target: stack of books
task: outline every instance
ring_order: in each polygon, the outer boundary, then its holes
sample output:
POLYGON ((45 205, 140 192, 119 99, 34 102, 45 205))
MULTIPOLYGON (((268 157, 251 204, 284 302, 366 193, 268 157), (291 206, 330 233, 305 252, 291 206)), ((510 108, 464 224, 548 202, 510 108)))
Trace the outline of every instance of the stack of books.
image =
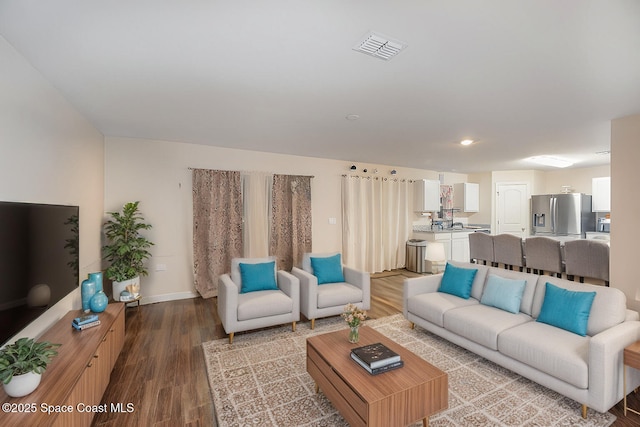
POLYGON ((359 364, 371 374, 374 375, 402 367, 404 363, 399 355, 381 343, 375 343, 366 346, 355 348, 351 351, 351 358, 359 364))
POLYGON ((97 326, 101 323, 99 319, 97 314, 87 314, 89 315, 84 315, 73 319, 72 324, 73 327, 78 330, 82 330, 97 326))

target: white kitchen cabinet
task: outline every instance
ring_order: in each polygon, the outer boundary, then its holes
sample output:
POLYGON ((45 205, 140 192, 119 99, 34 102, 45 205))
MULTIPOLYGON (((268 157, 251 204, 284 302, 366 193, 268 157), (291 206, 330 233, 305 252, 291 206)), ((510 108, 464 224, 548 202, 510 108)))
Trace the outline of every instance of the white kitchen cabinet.
POLYGON ((414 211, 419 212, 436 212, 440 210, 440 182, 436 180, 426 180, 418 180, 414 182, 414 211))
POLYGON ((470 232, 452 232, 451 235, 451 260, 458 261, 467 262, 471 261, 470 260, 469 236, 470 232))
POLYGON ((592 212, 610 212, 611 208, 610 197, 610 177, 598 177, 592 179, 592 212))
POLYGON ((479 212, 479 184, 475 183, 458 183, 454 184, 453 201, 453 207, 464 212, 479 212))

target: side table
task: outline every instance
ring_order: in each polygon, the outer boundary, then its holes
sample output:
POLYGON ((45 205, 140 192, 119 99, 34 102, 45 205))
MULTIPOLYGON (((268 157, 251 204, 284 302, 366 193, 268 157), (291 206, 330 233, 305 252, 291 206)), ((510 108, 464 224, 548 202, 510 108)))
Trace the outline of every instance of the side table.
POLYGON ((130 307, 134 305, 132 304, 136 304, 138 309, 139 309, 142 297, 143 296, 139 295, 133 299, 129 300, 122 300, 120 301, 125 303, 125 307, 130 307))
POLYGON ((627 395, 626 374, 626 370, 627 366, 636 369, 640 370, 640 340, 635 342, 624 349, 623 358, 623 382, 624 404, 624 415, 626 416, 628 411, 640 415, 639 411, 627 407, 627 395))

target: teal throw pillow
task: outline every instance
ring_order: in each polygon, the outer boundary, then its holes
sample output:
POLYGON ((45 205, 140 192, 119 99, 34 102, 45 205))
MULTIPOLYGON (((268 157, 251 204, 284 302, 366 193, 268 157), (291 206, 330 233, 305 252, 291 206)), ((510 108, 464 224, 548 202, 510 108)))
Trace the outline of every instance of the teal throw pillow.
POLYGON ((597 292, 582 292, 572 291, 555 286, 547 282, 543 303, 540 314, 537 321, 564 329, 582 336, 586 336, 591 307, 597 292))
POLYGON ((524 290, 527 282, 523 280, 508 279, 495 275, 489 275, 485 287, 481 300, 482 304, 498 308, 515 314, 519 313, 524 290))
POLYGON ((276 290, 278 289, 275 277, 275 261, 264 263, 239 263, 239 265, 241 276, 241 289, 240 293, 245 293, 266 290, 276 290))
POLYGON ((343 282, 345 281, 342 268, 341 257, 340 253, 329 257, 310 257, 310 260, 314 276, 316 276, 319 285, 329 283, 343 282))
POLYGON ((437 291, 450 294, 466 299, 470 297, 473 281, 477 272, 477 269, 467 269, 454 266, 448 262, 447 264, 441 282, 440 287, 437 291))

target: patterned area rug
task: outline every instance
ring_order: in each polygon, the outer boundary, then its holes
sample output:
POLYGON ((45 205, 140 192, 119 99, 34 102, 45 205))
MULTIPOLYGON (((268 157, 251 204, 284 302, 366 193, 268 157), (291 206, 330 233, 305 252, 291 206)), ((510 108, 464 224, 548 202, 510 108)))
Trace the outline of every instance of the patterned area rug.
MULTIPOLYGON (((236 336, 231 346, 226 338, 203 343, 209 381, 219 426, 271 426, 276 427, 297 426, 349 426, 322 393, 315 394, 313 381, 306 371, 306 337, 345 328, 345 322, 339 317, 316 320, 316 329, 312 331, 308 322, 299 324, 295 333, 291 331, 290 325, 236 336)), ((601 414, 590 409, 586 420, 582 419, 580 404, 528 380, 426 331, 418 327, 412 330, 402 314, 375 320, 367 320, 367 324, 449 374, 449 409, 430 417, 430 426, 610 426, 617 417, 608 413, 601 414)))

